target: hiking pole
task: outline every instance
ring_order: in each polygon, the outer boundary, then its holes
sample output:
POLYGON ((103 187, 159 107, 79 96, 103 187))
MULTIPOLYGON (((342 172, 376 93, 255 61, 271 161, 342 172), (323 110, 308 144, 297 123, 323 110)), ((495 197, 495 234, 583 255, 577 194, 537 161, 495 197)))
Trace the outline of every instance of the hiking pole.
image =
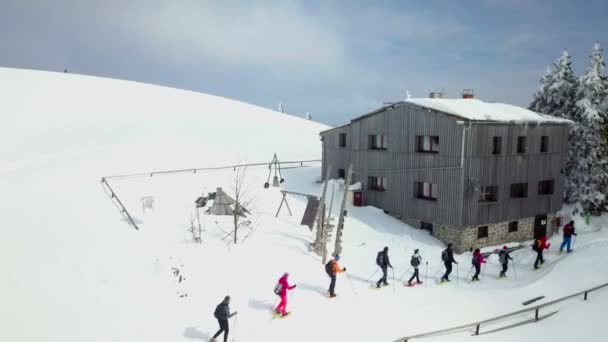
POLYGON ((426 264, 426 268, 425 281, 425 287, 427 287, 428 281, 428 264, 429 264, 427 260, 426 264))
POLYGON ((470 270, 467 274, 466 279, 468 279, 468 278, 472 272, 474 267, 472 264, 470 270))
POLYGON ((570 250, 571 252, 574 248, 574 247, 577 235, 574 235, 574 236, 572 240, 572 244, 570 250))
POLYGON ((514 260, 511 260, 513 267, 514 276, 517 281, 517 277, 515 264, 514 260))
POLYGON ((237 315, 234 316, 233 329, 233 335, 232 342, 235 342, 236 340, 236 335, 237 319, 237 315))
POLYGON ((366 282, 369 282, 377 273, 379 269, 378 267, 373 274, 368 278, 367 278, 366 282))
POLYGON ((445 266, 440 266, 436 272, 434 273, 432 277, 435 278, 440 271, 442 271, 445 266))
POLYGON ((398 280, 399 281, 403 280, 402 279, 405 275, 412 267, 411 265, 400 277, 398 280))
POLYGON ((393 287, 393 293, 395 293, 395 281, 394 272, 394 268, 391 267, 392 272, 392 276, 393 280, 392 279, 393 287))
POLYGON ((456 264, 457 272, 457 277, 456 275, 457 282, 457 286, 459 286, 459 264, 456 264))
POLYGON ((482 273, 481 277, 482 275, 482 279, 484 278, 486 267, 487 269, 487 264, 488 263, 484 264, 482 273))

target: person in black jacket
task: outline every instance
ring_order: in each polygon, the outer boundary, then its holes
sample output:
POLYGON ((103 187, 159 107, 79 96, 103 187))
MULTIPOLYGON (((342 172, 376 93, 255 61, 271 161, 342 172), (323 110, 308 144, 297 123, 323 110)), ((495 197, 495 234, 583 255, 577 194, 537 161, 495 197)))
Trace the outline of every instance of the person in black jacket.
POLYGON ((455 261, 453 254, 452 245, 450 242, 447 247, 442 253, 442 259, 446 268, 446 272, 445 273, 441 279, 441 282, 448 281, 449 283, 449 276, 452 271, 452 263, 458 264, 459 263, 455 261))
POLYGON ((233 316, 238 312, 230 313, 229 302, 230 304, 230 296, 226 296, 222 302, 217 306, 215 310, 214 315, 218 321, 220 328, 218 332, 211 338, 210 342, 216 342, 216 338, 222 333, 224 333, 224 342, 227 342, 228 339, 229 327, 228 319, 233 316))
POLYGON ((513 260, 513 258, 511 257, 507 246, 503 246, 503 248, 499 253, 499 261, 502 266, 502 270, 499 275, 499 278, 503 278, 506 277, 506 273, 508 269, 508 264, 509 260, 513 260))
POLYGON ((383 275, 377 282, 376 284, 379 289, 382 283, 384 283, 384 285, 388 285, 387 278, 387 271, 388 267, 394 268, 393 267, 390 262, 388 254, 389 247, 384 247, 383 251, 378 252, 376 262, 378 266, 382 269, 383 275))

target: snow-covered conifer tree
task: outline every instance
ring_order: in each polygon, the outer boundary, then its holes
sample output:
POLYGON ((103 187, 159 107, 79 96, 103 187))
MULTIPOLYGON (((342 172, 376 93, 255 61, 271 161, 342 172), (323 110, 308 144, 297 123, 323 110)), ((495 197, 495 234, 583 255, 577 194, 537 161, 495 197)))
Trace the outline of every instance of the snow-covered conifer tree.
POLYGON ((603 52, 598 42, 593 47, 589 66, 584 75, 579 78, 575 110, 572 117, 576 122, 571 132, 572 135, 569 160, 572 161, 570 172, 572 177, 566 177, 566 189, 569 201, 579 201, 584 209, 596 213, 606 212, 606 195, 608 188, 608 141, 606 140, 607 114, 604 107, 607 89, 605 82, 603 52))
MULTIPOLYGON (((578 84, 573 72, 571 58, 566 48, 551 66, 547 68, 545 74, 541 80, 541 85, 530 106, 531 110, 541 113, 567 119, 576 120, 573 116, 575 111, 575 103, 577 99, 576 93, 578 84)), ((572 179, 572 167, 576 162, 574 154, 569 154, 564 168, 566 185, 564 191, 564 196, 567 202, 573 202, 578 187, 576 181, 572 179)), ((570 131, 570 142, 573 139, 572 130, 570 131)))
POLYGON ((576 92, 577 82, 571 65, 572 63, 568 50, 564 50, 559 58, 557 58, 555 63, 548 67, 544 76, 541 80, 541 86, 538 92, 534 95, 534 99, 530 107, 530 109, 540 113, 546 114, 562 118, 570 119, 574 110, 574 104, 576 100, 576 92))

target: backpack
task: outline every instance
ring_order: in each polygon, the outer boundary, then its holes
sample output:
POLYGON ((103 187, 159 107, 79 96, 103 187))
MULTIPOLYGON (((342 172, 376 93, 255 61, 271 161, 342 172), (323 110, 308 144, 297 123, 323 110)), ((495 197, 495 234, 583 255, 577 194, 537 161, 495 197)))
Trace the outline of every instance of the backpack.
POLYGON ((448 254, 447 250, 444 250, 441 255, 442 261, 447 262, 448 260, 448 254))
POLYGON ((414 256, 412 256, 410 264, 411 264, 411 266, 415 267, 419 266, 420 262, 420 259, 418 257, 414 256))
POLYGON ((329 262, 325 264, 325 270, 326 272, 330 277, 333 276, 332 263, 333 260, 330 260, 329 262))
POLYGON ((382 250, 381 252, 378 252, 376 260, 376 263, 377 265, 382 267, 384 264, 384 258, 382 250))
POLYGON ((539 248, 540 240, 535 240, 532 246, 532 248, 533 250, 538 252, 539 250, 539 248))
POLYGON ((473 265, 475 265, 479 264, 479 259, 478 255, 473 255, 472 262, 473 265))
POLYGON ((506 264, 507 262, 507 257, 506 259, 507 253, 504 251, 500 251, 499 254, 499 262, 502 264, 506 264))
POLYGON ((220 319, 220 317, 219 317, 222 304, 218 304, 220 305, 217 305, 215 310, 214 312, 214 316, 216 319, 220 319))
POLYGON ((282 286, 281 283, 277 283, 275 286, 273 291, 276 295, 280 295, 282 290, 282 286))

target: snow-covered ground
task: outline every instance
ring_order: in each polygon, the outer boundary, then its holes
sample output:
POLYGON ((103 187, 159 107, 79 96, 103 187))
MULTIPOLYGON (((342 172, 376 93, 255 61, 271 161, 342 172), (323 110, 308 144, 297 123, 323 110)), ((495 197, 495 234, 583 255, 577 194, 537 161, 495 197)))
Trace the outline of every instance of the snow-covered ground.
MULTIPOLYGON (((375 252, 388 245, 397 278, 407 270, 412 249, 419 248, 425 262, 429 261, 428 278, 442 272, 439 258, 443 245, 423 231, 416 230, 374 208, 348 208, 341 265, 347 267, 349 276, 339 275, 336 299, 326 298, 328 281, 319 257, 307 251, 314 234, 299 223, 305 205, 304 198, 288 197, 294 215, 290 217, 284 207, 278 218, 274 217, 282 196, 277 188, 263 189, 269 170, 263 167, 247 169, 248 196, 254 199, 252 210, 256 228, 245 241, 235 246, 222 240, 222 218, 204 217, 205 232, 202 245, 189 242, 187 229, 196 197, 220 186, 230 193, 234 175, 232 170, 166 175, 109 181, 141 227, 138 232, 126 223, 99 183, 101 176, 134 172, 268 161, 276 151, 281 160, 318 159, 321 151, 318 133, 323 125, 246 104, 207 95, 142 84, 74 75, 0 69, 2 127, 0 131, 4 148, 0 154, 1 224, 0 245, 0 267, 3 271, 0 295, 0 341, 206 341, 218 329, 212 311, 226 294, 233 296, 232 309, 239 311, 231 336, 240 341, 392 341, 399 337, 471 322, 523 308, 520 302, 543 294, 545 301, 608 282, 608 231, 603 229, 606 218, 595 218, 588 228, 577 218, 578 235, 574 254, 556 255, 558 237, 554 238, 544 267, 532 272, 533 253, 529 247, 513 253, 516 263, 507 280, 496 280, 499 270, 497 258, 492 255, 481 283, 470 284, 464 281, 470 266, 470 255, 459 255, 459 280, 442 286, 429 279, 425 286, 406 288, 398 281, 380 290, 372 290, 367 279, 375 272, 375 252), (270 310, 278 301, 272 290, 280 275, 288 270, 291 282, 297 284, 288 304, 294 315, 284 320, 271 320, 270 310), (154 196, 154 211, 142 211, 142 196, 154 196), (185 279, 179 284, 171 268, 178 267, 185 279)), ((484 341, 513 341, 517 340, 564 341, 580 336, 582 327, 588 340, 602 340, 608 294, 598 291, 587 303, 577 298, 554 308, 560 312, 540 322, 476 337, 484 341)), ((320 193, 319 166, 284 170, 284 188, 305 193, 320 193)), ((468 341, 470 332, 429 339, 435 341, 468 341)), ((341 183, 332 181, 336 197, 339 202, 341 183)), ((426 267, 421 267, 421 277, 426 280, 426 267)))

